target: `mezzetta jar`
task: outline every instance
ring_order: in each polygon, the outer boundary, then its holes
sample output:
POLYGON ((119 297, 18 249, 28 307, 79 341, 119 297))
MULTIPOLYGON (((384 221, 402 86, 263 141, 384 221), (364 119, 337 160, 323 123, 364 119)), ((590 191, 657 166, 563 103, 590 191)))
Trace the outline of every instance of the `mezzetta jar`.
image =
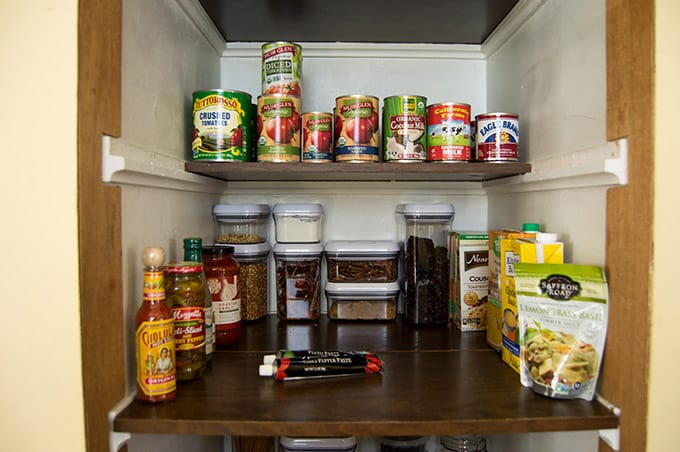
POLYGON ((164 270, 164 284, 166 295, 166 303, 172 312, 174 320, 176 356, 176 377, 178 381, 192 380, 201 377, 206 366, 205 335, 205 285, 201 276, 203 265, 197 262, 179 262, 168 264, 164 270))

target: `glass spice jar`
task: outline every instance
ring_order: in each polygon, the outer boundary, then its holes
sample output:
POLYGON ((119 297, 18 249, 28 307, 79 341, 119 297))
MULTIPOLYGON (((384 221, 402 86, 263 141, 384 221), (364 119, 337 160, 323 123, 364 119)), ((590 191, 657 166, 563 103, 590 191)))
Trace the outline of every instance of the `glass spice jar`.
POLYGON ((227 347, 237 342, 241 334, 241 307, 240 268, 238 262, 233 258, 234 246, 204 246, 202 251, 205 268, 205 273, 209 289, 212 296, 216 344, 217 348, 227 347))
POLYGON ((176 356, 176 376, 178 381, 192 380, 201 377, 206 366, 205 335, 205 285, 201 276, 203 266, 196 262, 179 262, 168 264, 164 269, 164 286, 166 294, 166 303, 172 312, 174 320, 176 356))

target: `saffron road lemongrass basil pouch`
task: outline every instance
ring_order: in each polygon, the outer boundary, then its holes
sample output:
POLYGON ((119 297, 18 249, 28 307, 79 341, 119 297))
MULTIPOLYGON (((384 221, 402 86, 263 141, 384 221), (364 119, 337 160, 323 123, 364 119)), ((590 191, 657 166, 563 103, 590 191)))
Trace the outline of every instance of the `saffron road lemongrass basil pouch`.
POLYGON ((515 263, 514 268, 520 330, 520 374, 522 384, 541 394, 552 398, 593 400, 605 344, 608 314, 608 290, 605 276, 601 267, 570 264, 539 264, 515 263))

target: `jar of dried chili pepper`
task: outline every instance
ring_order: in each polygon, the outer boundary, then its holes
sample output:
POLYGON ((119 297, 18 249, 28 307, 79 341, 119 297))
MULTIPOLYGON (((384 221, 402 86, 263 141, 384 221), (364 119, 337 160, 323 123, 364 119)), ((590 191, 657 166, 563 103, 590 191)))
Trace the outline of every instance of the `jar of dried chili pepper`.
POLYGON ((224 348, 237 342, 241 334, 241 305, 240 272, 239 263, 233 258, 234 246, 204 246, 202 250, 207 282, 213 303, 215 336, 217 348, 224 348))
POLYGON ((317 320, 320 315, 320 277, 321 259, 323 248, 320 243, 289 243, 285 244, 277 243, 273 250, 276 263, 276 284, 277 312, 280 320, 317 320))

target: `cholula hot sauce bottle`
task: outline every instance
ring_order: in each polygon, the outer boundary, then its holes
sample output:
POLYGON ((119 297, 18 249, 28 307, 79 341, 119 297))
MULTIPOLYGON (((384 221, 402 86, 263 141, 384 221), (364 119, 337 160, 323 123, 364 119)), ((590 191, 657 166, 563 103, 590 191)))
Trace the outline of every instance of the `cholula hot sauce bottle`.
POLYGON ((136 315, 136 331, 135 335, 136 349, 137 379, 137 395, 138 399, 151 402, 160 402, 172 400, 176 397, 176 380, 175 357, 174 326, 173 316, 165 301, 163 264, 165 257, 163 248, 148 247, 143 250, 144 276, 144 283, 143 302, 136 315))

